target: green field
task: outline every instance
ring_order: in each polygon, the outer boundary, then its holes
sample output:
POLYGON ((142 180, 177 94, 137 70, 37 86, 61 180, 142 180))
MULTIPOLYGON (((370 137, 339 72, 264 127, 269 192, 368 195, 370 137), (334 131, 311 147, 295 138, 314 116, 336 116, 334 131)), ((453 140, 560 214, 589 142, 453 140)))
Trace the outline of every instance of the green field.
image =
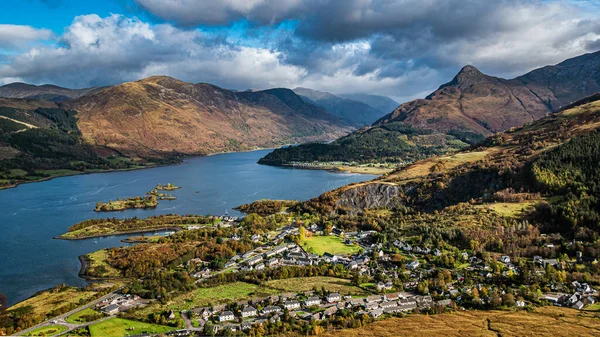
POLYGON ((210 288, 201 288, 178 296, 174 298, 165 305, 153 304, 146 307, 135 313, 141 318, 158 311, 171 310, 178 312, 182 310, 189 310, 198 307, 218 304, 250 299, 254 297, 261 297, 279 293, 278 290, 242 282, 236 282, 210 288))
POLYGON ((101 315, 100 313, 92 309, 88 308, 85 309, 80 311, 66 318, 66 322, 71 323, 77 324, 80 323, 86 323, 89 321, 83 316, 92 316, 97 315, 95 316, 101 315))
POLYGON ((343 243, 342 239, 336 236, 329 235, 331 236, 319 236, 307 237, 303 239, 301 243, 303 248, 307 251, 320 255, 322 255, 327 252, 328 253, 336 255, 347 255, 357 253, 362 249, 357 245, 347 245, 343 243))
POLYGON ((316 288, 317 289, 325 288, 325 290, 332 292, 337 292, 342 294, 363 295, 369 295, 367 292, 360 288, 352 285, 350 280, 343 279, 332 277, 316 276, 318 277, 306 277, 267 281, 265 284, 267 287, 281 290, 283 292, 301 292, 310 291, 316 288))
POLYGON ((52 336, 63 332, 67 330, 67 327, 59 325, 49 325, 51 326, 46 326, 35 329, 27 334, 27 336, 52 336))
POLYGON ((121 337, 131 335, 136 335, 144 333, 163 333, 176 329, 171 327, 134 321, 118 318, 113 318, 102 322, 89 326, 90 333, 92 337, 121 337))

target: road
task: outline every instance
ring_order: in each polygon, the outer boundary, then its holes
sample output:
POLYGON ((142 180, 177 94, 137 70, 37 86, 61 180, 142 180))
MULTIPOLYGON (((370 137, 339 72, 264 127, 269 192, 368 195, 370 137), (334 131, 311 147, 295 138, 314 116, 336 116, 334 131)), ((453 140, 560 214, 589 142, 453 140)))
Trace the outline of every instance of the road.
POLYGON ((30 332, 38 328, 46 326, 57 325, 65 326, 69 329, 59 335, 61 335, 88 325, 94 324, 114 317, 114 315, 102 318, 96 321, 87 323, 79 324, 70 323, 66 322, 66 318, 74 314, 83 310, 91 307, 104 300, 116 295, 118 290, 116 290, 98 299, 88 303, 73 310, 59 316, 54 317, 36 325, 29 328, 23 330, 18 333, 18 335, 26 335, 30 332))

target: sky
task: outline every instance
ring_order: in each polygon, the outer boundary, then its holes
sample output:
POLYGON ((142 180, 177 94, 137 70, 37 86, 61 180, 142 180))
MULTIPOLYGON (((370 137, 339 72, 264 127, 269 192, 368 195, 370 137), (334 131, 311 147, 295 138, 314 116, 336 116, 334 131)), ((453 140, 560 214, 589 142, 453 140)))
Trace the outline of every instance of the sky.
POLYGON ((364 93, 385 95, 402 102, 425 96, 452 78, 464 65, 471 64, 490 75, 512 78, 544 65, 555 64, 572 57, 600 50, 600 0, 302 0, 0 0, 0 84, 23 82, 35 84, 52 84, 74 88, 111 85, 155 75, 166 75, 190 82, 205 82, 236 90, 299 86, 335 93, 364 93))

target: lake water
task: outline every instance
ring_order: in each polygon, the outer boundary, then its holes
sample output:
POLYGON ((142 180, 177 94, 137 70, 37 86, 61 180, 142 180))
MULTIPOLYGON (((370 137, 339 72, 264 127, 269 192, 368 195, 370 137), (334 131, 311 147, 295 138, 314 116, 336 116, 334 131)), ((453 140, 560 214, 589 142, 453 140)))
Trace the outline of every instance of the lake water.
POLYGON ((69 226, 86 219, 97 217, 144 217, 156 214, 223 214, 227 212, 232 215, 240 214, 231 207, 265 198, 306 200, 342 185, 374 178, 368 175, 338 173, 316 170, 302 170, 259 165, 255 162, 271 150, 262 150, 251 152, 225 154, 188 159, 185 164, 134 171, 91 174, 59 178, 39 183, 25 184, 13 189, 0 190, 0 291, 7 295, 11 304, 25 299, 38 291, 63 283, 84 287, 86 281, 78 277, 80 266, 78 256, 104 248, 126 245, 120 242, 124 237, 110 237, 76 241, 56 240, 52 238, 65 232, 69 226), (156 184, 171 182, 183 188, 172 192, 179 200, 161 201, 157 208, 152 210, 129 210, 121 212, 96 213, 92 210, 98 201, 142 195, 153 188, 156 184))

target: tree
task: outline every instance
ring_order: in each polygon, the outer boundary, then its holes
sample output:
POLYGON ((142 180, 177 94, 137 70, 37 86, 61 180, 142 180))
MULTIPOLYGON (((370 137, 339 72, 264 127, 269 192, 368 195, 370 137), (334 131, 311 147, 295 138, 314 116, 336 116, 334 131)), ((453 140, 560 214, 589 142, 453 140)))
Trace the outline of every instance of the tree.
POLYGON ((509 306, 513 306, 515 301, 514 296, 513 294, 507 293, 503 295, 502 300, 503 305, 509 306))

